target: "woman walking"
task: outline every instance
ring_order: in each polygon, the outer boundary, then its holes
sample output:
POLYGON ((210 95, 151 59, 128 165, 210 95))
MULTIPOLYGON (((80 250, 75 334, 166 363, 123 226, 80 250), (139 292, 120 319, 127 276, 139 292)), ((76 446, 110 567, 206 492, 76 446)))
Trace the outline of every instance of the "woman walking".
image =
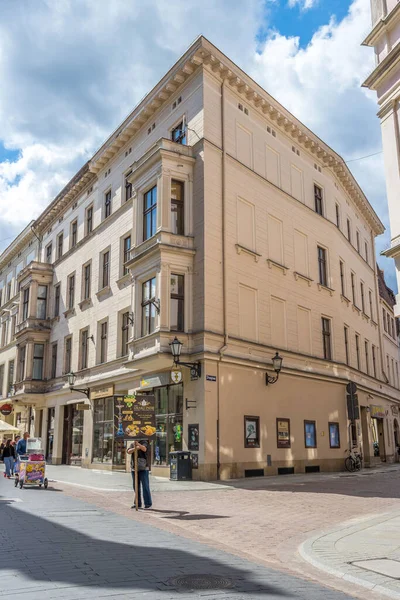
POLYGON ((4 477, 10 478, 13 473, 14 468, 15 452, 15 448, 11 444, 11 440, 8 439, 5 446, 3 450, 2 456, 5 466, 4 477))

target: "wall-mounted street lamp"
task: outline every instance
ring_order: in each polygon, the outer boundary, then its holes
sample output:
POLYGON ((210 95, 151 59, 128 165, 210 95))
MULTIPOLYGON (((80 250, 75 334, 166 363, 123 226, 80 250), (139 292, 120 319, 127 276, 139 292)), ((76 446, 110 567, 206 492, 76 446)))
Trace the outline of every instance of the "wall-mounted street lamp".
POLYGON ((190 368, 191 374, 191 379, 193 380, 197 379, 201 377, 201 362, 188 363, 180 361, 180 356, 183 344, 175 337, 173 341, 169 343, 173 357, 174 363, 176 365, 186 366, 186 367, 190 368))
POLYGON ((279 377, 279 374, 281 370, 283 360, 281 356, 280 356, 277 351, 272 361, 274 370, 276 372, 276 376, 274 377, 269 376, 267 372, 266 374, 266 385, 272 384, 276 383, 279 377))
POLYGON ((71 371, 71 372, 67 374, 69 387, 71 392, 76 391, 85 395, 89 400, 90 394, 90 388, 75 388, 73 387, 75 383, 76 379, 76 375, 71 371))

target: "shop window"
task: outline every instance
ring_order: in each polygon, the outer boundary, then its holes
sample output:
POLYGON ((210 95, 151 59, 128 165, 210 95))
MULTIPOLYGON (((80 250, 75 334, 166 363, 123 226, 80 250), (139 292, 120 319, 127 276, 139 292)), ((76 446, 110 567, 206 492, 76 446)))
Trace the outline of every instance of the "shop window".
POLYGON ((260 448, 260 421, 259 417, 249 416, 244 416, 244 448, 260 448))
POLYGON ((150 238, 156 233, 157 227, 157 187, 156 185, 144 194, 143 205, 143 242, 150 238))
POLYGON ((172 180, 171 185, 171 229, 172 233, 180 235, 184 235, 184 183, 176 180, 172 180))
POLYGON ((183 432, 183 384, 174 385, 161 387, 154 390, 156 410, 156 439, 154 443, 154 452, 152 458, 154 464, 159 465, 167 465, 169 460, 169 452, 182 450, 183 432))
POLYGON ((34 344, 33 361, 33 372, 32 376, 33 380, 43 380, 43 374, 44 352, 44 344, 34 344))
POLYGON ((304 423, 305 446, 307 448, 316 448, 317 446, 316 429, 316 425, 315 421, 309 421, 305 420, 304 423))
POLYGON ((142 336, 148 335, 154 332, 156 327, 156 308, 155 304, 156 286, 156 278, 154 277, 142 284, 142 336))
POLYGON ((44 319, 46 318, 47 308, 47 286, 38 285, 37 306, 37 318, 40 319, 44 319))
POLYGON ((24 289, 23 296, 23 304, 22 317, 22 321, 25 321, 28 317, 29 297, 29 287, 28 287, 24 289))
POLYGON ((93 430, 93 463, 99 463, 112 464, 113 460, 113 442, 114 432, 113 397, 99 399, 94 401, 93 430))
POLYGON ((170 331, 184 331, 184 275, 171 274, 170 281, 170 331))
POLYGON ((340 438, 339 423, 334 422, 330 422, 332 423, 329 423, 329 438, 330 448, 340 448, 340 438))

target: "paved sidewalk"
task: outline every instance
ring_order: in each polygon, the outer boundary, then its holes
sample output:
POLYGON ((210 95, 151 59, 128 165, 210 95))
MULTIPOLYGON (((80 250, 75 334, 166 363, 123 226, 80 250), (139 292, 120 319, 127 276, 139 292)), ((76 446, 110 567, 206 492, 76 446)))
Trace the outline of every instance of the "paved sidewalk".
MULTIPOLYGON (((52 486, 47 490, 35 488, 20 489, 14 487, 11 481, 0 479, 0 545, 4 549, 0 563, 0 598, 12 598, 16 600, 82 600, 88 597, 118 600, 158 600, 207 598, 211 600, 258 600, 262 598, 273 600, 352 600, 352 596, 266 566, 197 541, 188 539, 160 529, 140 520, 131 520, 103 509, 93 504, 65 495, 52 486), (211 578, 215 579, 208 588, 196 589, 195 584, 211 578), (185 576, 195 576, 195 583, 188 586, 181 585, 185 576)), ((137 518, 146 517, 146 511, 141 511, 137 518)))
POLYGON ((400 600, 400 510, 375 516, 363 517, 351 520, 331 530, 319 534, 303 543, 299 549, 301 556, 315 567, 342 579, 362 586, 372 591, 400 600))

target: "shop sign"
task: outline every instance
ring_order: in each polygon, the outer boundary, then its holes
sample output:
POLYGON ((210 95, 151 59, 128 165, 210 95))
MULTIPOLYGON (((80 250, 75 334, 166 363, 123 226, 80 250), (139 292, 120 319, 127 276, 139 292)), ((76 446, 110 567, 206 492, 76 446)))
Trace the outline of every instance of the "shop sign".
POLYGON ((13 408, 11 404, 3 404, 0 408, 0 413, 5 416, 7 416, 11 414, 13 410, 13 408))
POLYGON ((88 404, 83 403, 79 404, 76 404, 75 408, 77 409, 75 410, 90 410, 90 405, 88 404))
POLYGON ((189 424, 188 427, 188 449, 191 451, 198 451, 199 449, 199 424, 189 424))
POLYGON ((114 395, 114 386, 112 385, 110 386, 106 386, 102 387, 94 388, 90 390, 90 396, 91 400, 102 398, 109 397, 114 395))
POLYGON ((177 369, 173 369, 172 371, 171 369, 171 381, 175 384, 177 384, 181 382, 182 380, 182 371, 177 369))
POLYGON ((143 377, 140 381, 140 389, 144 389, 163 386, 170 384, 170 373, 166 372, 165 373, 161 373, 151 376, 147 377, 143 377))
POLYGON ((206 375, 206 380, 209 381, 216 382, 216 376, 212 375, 206 375))
POLYGON ((137 395, 135 396, 114 396, 114 435, 116 439, 137 440, 149 439, 155 436, 156 431, 155 420, 155 395, 137 395))
POLYGON ((392 405, 391 406, 391 411, 393 416, 398 416, 399 414, 399 410, 398 406, 392 405))
POLYGON ((385 411, 384 407, 375 405, 370 405, 370 412, 371 418, 375 418, 382 419, 385 417, 385 411))
POLYGON ((277 419, 277 448, 291 448, 290 433, 290 419, 277 419))

